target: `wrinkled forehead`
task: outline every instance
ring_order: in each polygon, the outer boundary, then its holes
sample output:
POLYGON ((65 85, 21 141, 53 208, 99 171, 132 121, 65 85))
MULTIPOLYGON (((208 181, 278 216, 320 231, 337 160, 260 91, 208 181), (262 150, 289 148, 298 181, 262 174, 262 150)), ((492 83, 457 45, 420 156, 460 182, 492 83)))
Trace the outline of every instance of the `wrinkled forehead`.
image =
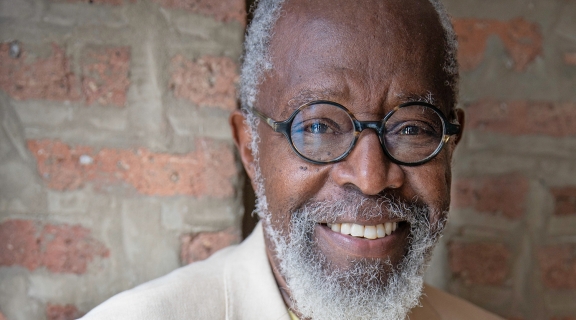
POLYGON ((351 46, 347 49, 354 49, 353 44, 361 45, 360 49, 376 49, 385 48, 392 52, 415 50, 427 46, 443 46, 443 30, 435 10, 429 0, 361 0, 357 1, 341 0, 286 0, 282 12, 274 28, 272 47, 281 47, 283 42, 298 43, 306 42, 311 37, 316 41, 331 42, 335 45, 351 46))
POLYGON ((282 13, 273 29, 270 51, 274 70, 266 78, 261 87, 260 104, 280 107, 289 102, 295 105, 304 102, 294 98, 300 92, 306 92, 305 96, 336 99, 340 96, 349 95, 354 86, 362 85, 366 94, 383 90, 393 90, 388 94, 397 96, 426 95, 430 91, 442 96, 445 92, 443 65, 445 41, 442 28, 435 10, 428 0, 371 0, 355 1, 327 0, 312 1, 304 0, 288 0, 283 7, 282 13), (417 78, 419 82, 408 79, 402 83, 403 89, 394 88, 393 80, 399 77, 417 78), (314 75, 310 83, 302 79, 314 75), (323 96, 322 92, 330 92, 329 97, 323 96))

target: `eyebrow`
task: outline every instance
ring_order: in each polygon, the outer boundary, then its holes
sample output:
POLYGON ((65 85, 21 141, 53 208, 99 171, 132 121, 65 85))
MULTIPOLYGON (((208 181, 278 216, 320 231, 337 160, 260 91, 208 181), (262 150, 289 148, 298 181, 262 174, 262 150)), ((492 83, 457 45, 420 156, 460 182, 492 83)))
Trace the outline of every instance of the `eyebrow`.
MULTIPOLYGON (((288 117, 294 111, 301 106, 309 102, 317 100, 328 100, 336 102, 334 98, 342 97, 343 93, 340 91, 325 88, 327 89, 318 90, 304 89, 300 91, 290 99, 281 115, 288 117)), ((403 103, 412 102, 425 102, 433 105, 435 104, 435 100, 431 91, 427 91, 425 94, 407 93, 400 93, 395 95, 398 105, 403 103)))
POLYGON ((435 100, 433 95, 431 91, 428 91, 425 95, 417 94, 399 94, 395 97, 400 100, 400 103, 413 102, 415 101, 420 102, 425 102, 430 104, 438 108, 443 114, 445 116, 451 121, 456 119, 454 111, 455 106, 449 107, 451 106, 444 106, 441 101, 435 100))
MULTIPOLYGON (((315 100, 321 100, 334 98, 342 95, 342 93, 334 90, 329 89, 325 89, 320 91, 313 91, 309 89, 301 90, 301 91, 288 101, 288 105, 291 109, 295 109, 308 102, 315 100)), ((411 102, 417 101, 418 102, 425 102, 430 104, 434 104, 435 100, 431 91, 427 91, 425 94, 407 93, 409 94, 402 93, 396 94, 395 98, 396 97, 400 103, 411 102)))
POLYGON ((435 100, 431 91, 428 91, 425 95, 419 94, 405 94, 401 93, 396 95, 396 98, 401 102, 399 103, 414 102, 425 102, 434 105, 435 100))
POLYGON ((288 101, 285 109, 282 113, 284 116, 286 112, 289 117, 292 112, 301 106, 309 102, 319 100, 331 100, 331 102, 335 98, 341 97, 344 93, 331 89, 313 90, 307 89, 303 89, 295 95, 288 101))

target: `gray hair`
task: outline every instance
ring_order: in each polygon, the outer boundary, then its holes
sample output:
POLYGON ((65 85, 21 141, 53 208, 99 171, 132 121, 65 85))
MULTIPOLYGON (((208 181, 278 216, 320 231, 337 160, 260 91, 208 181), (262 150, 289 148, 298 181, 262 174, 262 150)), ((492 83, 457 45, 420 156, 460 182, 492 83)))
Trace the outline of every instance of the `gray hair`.
POLYGON ((257 7, 254 13, 253 18, 248 28, 244 44, 244 53, 240 79, 240 97, 242 109, 251 127, 254 128, 256 118, 246 109, 254 105, 258 92, 258 88, 262 80, 264 73, 272 69, 272 63, 270 57, 269 49, 272 35, 272 30, 279 16, 284 0, 257 0, 254 5, 257 7))
MULTIPOLYGON (((285 0, 261 0, 256 3, 257 7, 250 25, 247 31, 243 61, 240 78, 240 97, 242 109, 247 122, 252 130, 252 151, 257 153, 257 138, 255 128, 259 120, 247 108, 254 106, 260 83, 265 73, 273 68, 269 50, 272 35, 272 30, 279 16, 285 0)), ((456 57, 457 51, 457 40, 449 16, 440 0, 429 0, 435 9, 444 30, 445 44, 445 55, 444 70, 447 76, 446 85, 452 90, 452 100, 455 105, 457 98, 458 66, 456 57)))

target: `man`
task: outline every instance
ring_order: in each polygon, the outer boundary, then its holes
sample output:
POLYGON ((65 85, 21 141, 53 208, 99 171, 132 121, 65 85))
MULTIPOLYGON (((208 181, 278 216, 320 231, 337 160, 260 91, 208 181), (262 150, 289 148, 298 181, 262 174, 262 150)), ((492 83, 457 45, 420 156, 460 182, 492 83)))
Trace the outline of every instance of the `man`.
POLYGON ((449 203, 452 155, 461 134, 464 118, 461 110, 455 110, 457 70, 454 34, 446 14, 437 0, 285 0, 261 0, 249 29, 241 80, 242 110, 232 114, 230 121, 240 156, 257 194, 257 212, 262 220, 252 235, 241 245, 221 251, 209 259, 180 269, 167 276, 118 295, 88 314, 86 318, 183 319, 406 319, 498 319, 492 315, 448 294, 423 285, 422 276, 432 251, 445 225, 449 203))

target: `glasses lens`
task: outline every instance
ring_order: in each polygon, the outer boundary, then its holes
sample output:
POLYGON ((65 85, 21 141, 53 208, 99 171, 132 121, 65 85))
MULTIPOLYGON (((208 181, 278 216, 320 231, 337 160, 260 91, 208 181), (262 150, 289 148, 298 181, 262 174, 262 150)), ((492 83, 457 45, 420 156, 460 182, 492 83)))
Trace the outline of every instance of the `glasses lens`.
POLYGON ((349 149, 354 138, 354 125, 351 118, 346 111, 334 105, 319 103, 307 106, 300 110, 293 120, 291 128, 291 137, 293 145, 300 154, 309 159, 320 162, 327 162, 335 159, 345 153, 349 149))
POLYGON ((434 109, 425 106, 417 105, 411 105, 399 109, 391 115, 385 124, 385 129, 383 133, 383 139, 386 148, 392 157, 400 161, 408 163, 414 163, 425 159, 434 154, 437 149, 441 144, 444 130, 442 118, 434 109))

